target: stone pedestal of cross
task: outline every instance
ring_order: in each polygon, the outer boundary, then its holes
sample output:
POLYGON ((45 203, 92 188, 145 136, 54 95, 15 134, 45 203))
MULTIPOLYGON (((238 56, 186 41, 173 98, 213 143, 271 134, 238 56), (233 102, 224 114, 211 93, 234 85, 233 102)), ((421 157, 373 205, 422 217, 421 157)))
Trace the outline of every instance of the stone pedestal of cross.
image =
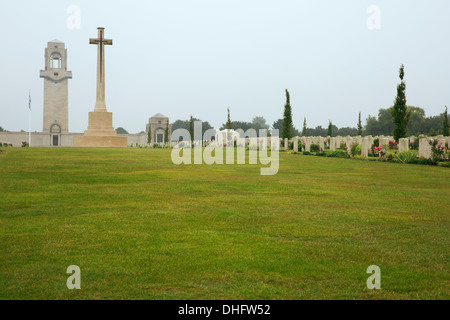
POLYGON ((94 112, 89 112, 89 121, 88 130, 85 131, 84 136, 78 136, 74 137, 74 146, 93 147, 127 147, 127 137, 118 137, 116 132, 113 128, 113 122, 112 113, 107 111, 105 101, 105 54, 104 45, 112 45, 112 40, 108 39, 104 39, 104 28, 98 27, 98 39, 90 39, 89 43, 97 45, 97 65, 96 102, 94 112))

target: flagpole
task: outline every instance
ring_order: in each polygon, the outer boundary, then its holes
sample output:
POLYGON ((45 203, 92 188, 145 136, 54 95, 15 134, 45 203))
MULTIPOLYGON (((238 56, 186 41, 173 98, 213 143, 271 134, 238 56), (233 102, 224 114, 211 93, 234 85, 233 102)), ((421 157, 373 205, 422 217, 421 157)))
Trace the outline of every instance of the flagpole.
POLYGON ((30 89, 29 96, 29 147, 31 147, 31 91, 30 89))

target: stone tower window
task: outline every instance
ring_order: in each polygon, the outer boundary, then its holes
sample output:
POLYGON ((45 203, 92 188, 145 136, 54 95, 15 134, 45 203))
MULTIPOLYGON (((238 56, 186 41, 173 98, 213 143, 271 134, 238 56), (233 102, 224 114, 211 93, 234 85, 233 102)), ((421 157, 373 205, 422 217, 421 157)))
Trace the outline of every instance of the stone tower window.
POLYGON ((61 56, 59 54, 55 54, 50 57, 50 68, 60 69, 61 67, 61 56))

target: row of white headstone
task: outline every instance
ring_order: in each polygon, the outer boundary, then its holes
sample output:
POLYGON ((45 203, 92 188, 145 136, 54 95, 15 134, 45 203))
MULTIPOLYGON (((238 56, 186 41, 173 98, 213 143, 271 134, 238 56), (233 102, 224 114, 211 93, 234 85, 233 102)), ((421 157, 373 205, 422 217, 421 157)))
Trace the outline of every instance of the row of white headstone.
MULTIPOLYGON (((348 136, 344 137, 340 136, 323 138, 325 137, 296 137, 284 140, 284 150, 289 151, 290 147, 290 143, 293 143, 293 152, 299 152, 299 144, 302 144, 303 151, 310 152, 312 144, 318 145, 321 150, 325 151, 325 143, 331 152, 341 148, 341 143, 350 154, 352 145, 361 145, 361 156, 368 158, 369 153, 374 143, 375 139, 379 139, 379 145, 386 146, 393 142, 394 138, 390 136, 364 136, 366 137, 358 136, 354 137, 348 136)), ((398 147, 398 153, 410 150, 410 143, 414 143, 418 139, 419 139, 419 158, 431 158, 431 148, 430 141, 437 139, 439 143, 442 142, 444 146, 446 142, 450 145, 450 137, 441 136, 429 137, 420 136, 419 138, 412 136, 408 138, 403 138, 399 140, 398 147)), ((237 144, 238 147, 244 147, 247 145, 252 149, 266 148, 270 146, 270 139, 258 138, 247 138, 245 139, 238 139, 237 144)), ((201 147, 206 145, 203 141, 194 141, 193 147, 201 147)), ((190 141, 185 141, 180 143, 184 146, 190 146, 190 141)), ((179 143, 172 142, 171 147, 180 146, 179 143)))
MULTIPOLYGON (((330 151, 334 151, 341 147, 341 143, 344 144, 348 152, 350 152, 352 145, 356 144, 361 145, 361 155, 367 158, 375 139, 379 139, 379 145, 386 146, 395 140, 393 137, 377 136, 376 137, 368 136, 363 137, 361 136, 353 137, 349 136, 345 137, 337 136, 339 137, 295 137, 289 140, 287 139, 284 140, 284 147, 285 151, 289 151, 289 144, 293 142, 293 151, 298 152, 300 142, 304 147, 304 151, 309 152, 311 151, 311 145, 316 143, 323 152, 325 149, 325 143, 329 146, 330 151)), ((431 158, 431 146, 429 142, 437 139, 439 144, 445 145, 446 141, 450 147, 450 137, 441 136, 429 137, 419 136, 419 158, 431 158)), ((411 137, 399 139, 398 148, 398 152, 402 152, 409 151, 410 147, 410 143, 414 143, 418 137, 412 136, 411 137)))

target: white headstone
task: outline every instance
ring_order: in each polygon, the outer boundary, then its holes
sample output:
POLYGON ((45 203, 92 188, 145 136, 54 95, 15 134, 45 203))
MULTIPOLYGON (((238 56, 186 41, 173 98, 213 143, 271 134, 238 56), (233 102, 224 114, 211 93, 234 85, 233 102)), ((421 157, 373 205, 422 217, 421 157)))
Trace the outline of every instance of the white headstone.
POLYGON ((335 151, 336 149, 336 138, 332 137, 331 139, 330 137, 330 151, 335 151))
POLYGON ((368 152, 370 147, 369 146, 369 139, 368 137, 364 137, 363 139, 362 137, 361 150, 361 155, 367 159, 368 157, 368 152))
POLYGON ((324 151, 325 150, 324 145, 324 139, 321 137, 319 137, 318 142, 319 148, 322 150, 320 151, 324 151))
POLYGON ((399 143, 398 147, 399 152, 404 152, 409 151, 409 139, 407 138, 401 138, 400 140, 399 138, 399 143))
POLYGON ((431 146, 429 143, 430 140, 427 138, 420 138, 419 141, 419 157, 422 158, 430 159, 431 157, 431 146))
POLYGON ((307 137, 305 143, 305 150, 306 152, 310 152, 311 138, 309 137, 307 137))

